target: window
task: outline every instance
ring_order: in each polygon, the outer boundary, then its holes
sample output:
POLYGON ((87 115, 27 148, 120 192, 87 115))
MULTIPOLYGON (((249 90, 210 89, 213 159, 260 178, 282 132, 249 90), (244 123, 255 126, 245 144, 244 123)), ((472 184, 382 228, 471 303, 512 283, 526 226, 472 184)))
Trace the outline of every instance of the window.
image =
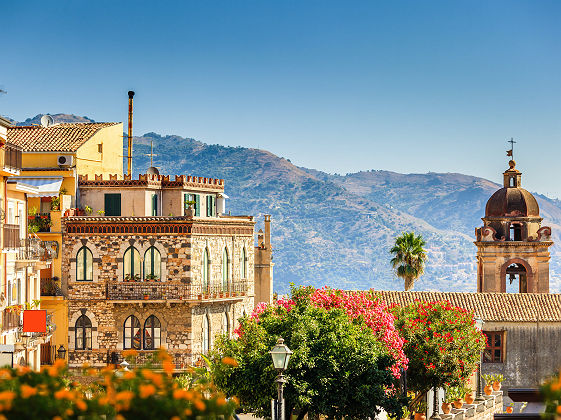
POLYGON ((102 153, 103 151, 103 145, 104 144, 100 143, 98 145, 98 153, 102 153))
POLYGON ((78 251, 76 258, 76 281, 93 281, 93 256, 91 251, 85 245, 78 251))
POLYGON ((161 344, 161 324, 159 320, 156 316, 152 315, 146 319, 144 326, 144 350, 152 350, 160 348, 161 344))
POLYGON ((504 347, 504 331, 499 331, 497 332, 484 332, 487 339, 487 345, 483 353, 483 363, 503 363, 504 347))
POLYGON ((223 252, 222 263, 222 290, 227 292, 228 288, 228 284, 230 275, 229 262, 229 258, 227 248, 224 248, 223 252))
POLYGON ((77 320, 75 324, 75 350, 92 350, 92 324, 90 319, 85 315, 81 315, 77 320))
POLYGON ((510 240, 513 241, 521 241, 522 239, 522 228, 520 225, 516 224, 511 224, 510 227, 510 240))
POLYGON ((21 283, 21 279, 18 278, 17 281, 17 302, 18 304, 22 304, 23 303, 22 298, 22 292, 21 283))
POLYGON ((121 216, 121 194, 116 194, 105 194, 104 201, 105 199, 105 216, 121 216))
POLYGON ((124 341, 123 349, 135 349, 139 350, 141 347, 141 328, 139 320, 134 315, 130 315, 125 321, 124 326, 124 335, 123 333, 124 341))
POLYGON ((515 180, 512 176, 510 179, 510 187, 515 187, 515 180))
POLYGON ((241 278, 243 279, 247 278, 247 259, 245 246, 242 250, 240 261, 241 271, 241 278))
POLYGON ((144 258, 144 278, 147 280, 161 280, 161 256, 159 251, 153 246, 146 251, 144 258))
POLYGON ((208 316, 204 316, 203 318, 202 335, 203 333, 202 346, 202 352, 203 354, 207 354, 209 350, 210 340, 210 336, 209 323, 208 316))
POLYGON ((18 221, 19 227, 20 239, 25 239, 26 235, 26 227, 27 219, 24 214, 24 210, 25 209, 21 208, 22 204, 20 204, 20 208, 18 210, 18 221))
POLYGON ((210 217, 211 217, 215 216, 215 209, 216 197, 213 195, 209 195, 206 197, 207 211, 207 216, 210 217))
POLYGON ((229 325, 228 314, 225 312, 222 317, 222 332, 228 336, 229 338, 229 325))
POLYGON ((125 252, 123 260, 124 266, 124 279, 129 281, 134 280, 140 280, 141 276, 140 257, 139 251, 133 246, 130 246, 125 252))
POLYGON ((200 216, 200 195, 198 194, 186 194, 188 193, 184 194, 184 210, 185 210, 190 206, 189 202, 193 203, 194 202, 193 206, 194 210, 194 216, 200 216))
POLYGON ((158 197, 155 193, 154 195, 153 193, 151 202, 152 206, 152 216, 157 216, 158 214, 158 197))
POLYGON ((209 253, 207 248, 204 249, 202 260, 202 283, 203 291, 209 290, 208 289, 210 285, 210 260, 209 253))

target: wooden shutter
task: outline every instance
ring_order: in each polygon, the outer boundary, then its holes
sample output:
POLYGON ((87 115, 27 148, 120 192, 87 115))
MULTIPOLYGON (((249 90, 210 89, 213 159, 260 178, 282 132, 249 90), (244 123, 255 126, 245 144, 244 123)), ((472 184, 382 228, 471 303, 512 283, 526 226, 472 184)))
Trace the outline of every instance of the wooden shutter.
POLYGON ((211 196, 207 195, 206 198, 206 213, 207 217, 210 217, 212 213, 211 212, 211 196))
POLYGON ((105 194, 105 216, 121 216, 121 194, 105 194))
POLYGON ((194 198, 196 203, 195 204, 195 216, 200 216, 200 196, 199 194, 195 194, 194 198))
POLYGON ((158 205, 157 201, 157 196, 158 195, 154 194, 152 196, 152 216, 157 216, 158 210, 157 212, 158 205))

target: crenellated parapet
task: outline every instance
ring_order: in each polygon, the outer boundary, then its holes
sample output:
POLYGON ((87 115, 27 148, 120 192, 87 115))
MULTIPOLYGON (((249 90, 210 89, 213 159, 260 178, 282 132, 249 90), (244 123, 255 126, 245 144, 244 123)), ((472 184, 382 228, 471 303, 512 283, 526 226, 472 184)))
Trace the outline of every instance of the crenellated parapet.
POLYGON ((93 180, 87 175, 78 175, 78 183, 80 188, 97 187, 147 187, 147 186, 159 188, 207 189, 211 190, 220 191, 224 191, 224 180, 213 178, 182 175, 175 175, 174 179, 170 179, 170 175, 148 174, 140 174, 138 179, 134 179, 129 175, 125 175, 123 179, 118 179, 117 174, 110 174, 108 179, 104 178, 103 174, 97 175, 96 173, 93 180))

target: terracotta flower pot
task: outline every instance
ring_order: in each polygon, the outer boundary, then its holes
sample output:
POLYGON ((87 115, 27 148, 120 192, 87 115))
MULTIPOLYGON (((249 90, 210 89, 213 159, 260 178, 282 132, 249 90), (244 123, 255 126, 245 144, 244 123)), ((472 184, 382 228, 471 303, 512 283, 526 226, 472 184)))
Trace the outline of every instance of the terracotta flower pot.
POLYGON ((415 413, 414 418, 416 420, 426 420, 426 416, 425 413, 415 413))
POLYGON ((474 400, 474 396, 470 393, 467 393, 464 398, 466 404, 473 404, 474 400))
POLYGON ((451 403, 443 402, 441 406, 441 408, 444 414, 449 414, 452 408, 452 404, 451 403))
POLYGON ((499 391, 501 388, 501 383, 497 381, 495 381, 494 383, 493 381, 492 387, 494 391, 499 391))
POLYGON ((462 408, 463 404, 463 399, 457 399, 453 401, 453 404, 456 409, 458 409, 462 408))
POLYGON ((484 388, 484 393, 487 395, 491 395, 493 390, 491 386, 490 385, 486 385, 484 388))
POLYGON ((513 408, 510 406, 509 405, 506 409, 506 411, 509 415, 510 414, 513 412, 513 408))
POLYGON ((144 300, 148 300, 149 298, 149 296, 148 295, 144 295, 144 300))

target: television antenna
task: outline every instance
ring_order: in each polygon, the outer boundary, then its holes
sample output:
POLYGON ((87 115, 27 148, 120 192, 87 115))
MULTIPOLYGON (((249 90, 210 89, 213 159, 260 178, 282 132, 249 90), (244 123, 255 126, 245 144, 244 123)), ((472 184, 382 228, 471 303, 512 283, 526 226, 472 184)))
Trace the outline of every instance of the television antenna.
POLYGON ((151 138, 150 144, 151 142, 151 146, 150 153, 148 154, 143 154, 146 156, 150 156, 150 167, 153 167, 153 157, 158 155, 153 153, 153 141, 151 138))

